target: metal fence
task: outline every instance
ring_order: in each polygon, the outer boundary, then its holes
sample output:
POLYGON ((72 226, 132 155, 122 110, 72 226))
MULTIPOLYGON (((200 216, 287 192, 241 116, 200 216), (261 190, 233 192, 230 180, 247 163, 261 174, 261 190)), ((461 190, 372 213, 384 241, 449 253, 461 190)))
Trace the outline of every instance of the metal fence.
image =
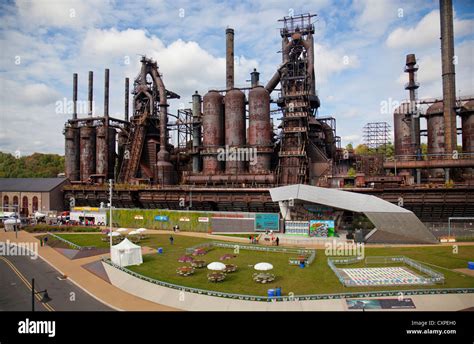
POLYGON ((301 255, 307 255, 308 257, 306 264, 309 265, 315 261, 316 255, 316 250, 310 249, 295 249, 280 247, 271 247, 256 245, 244 245, 240 243, 234 243, 220 242, 215 241, 199 244, 185 249, 186 254, 192 254, 195 250, 200 249, 209 249, 213 247, 218 247, 223 248, 243 250, 248 250, 268 252, 274 252, 294 254, 301 255))
MULTIPOLYGON (((422 276, 418 276, 417 278, 421 283, 419 284, 444 284, 445 278, 443 274, 435 271, 423 264, 407 257, 403 256, 373 256, 371 257, 366 257, 365 262, 367 264, 386 264, 403 263, 418 271, 428 275, 428 277, 422 276)), ((347 257, 343 258, 328 258, 328 265, 342 284, 347 287, 353 287, 368 286, 371 281, 367 280, 367 284, 362 284, 358 283, 351 278, 345 275, 336 265, 348 265, 358 263, 362 261, 362 258, 354 257, 347 257)), ((400 283, 387 281, 387 285, 406 285, 411 283, 400 283)))
MULTIPOLYGON (((113 263, 107 258, 102 257, 102 261, 107 264, 132 276, 153 284, 174 289, 185 292, 197 293, 203 295, 248 301, 273 302, 285 302, 302 301, 317 300, 338 299, 359 298, 376 297, 399 296, 401 291, 385 291, 363 292, 324 294, 293 295, 272 297, 253 295, 227 293, 194 288, 174 284, 153 279, 137 273, 113 263)), ((452 288, 448 289, 429 289, 403 290, 404 296, 434 294, 461 294, 474 293, 474 288, 452 288)))
POLYGON ((80 250, 87 249, 87 247, 83 247, 69 241, 65 239, 50 232, 47 232, 47 235, 51 236, 56 239, 65 243, 75 249, 80 250))

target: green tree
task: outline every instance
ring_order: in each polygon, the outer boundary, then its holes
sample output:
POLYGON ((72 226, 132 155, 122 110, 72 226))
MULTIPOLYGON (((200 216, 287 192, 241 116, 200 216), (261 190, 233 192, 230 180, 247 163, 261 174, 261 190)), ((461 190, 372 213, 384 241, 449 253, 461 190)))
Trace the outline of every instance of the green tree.
POLYGON ((64 157, 56 154, 47 154, 35 153, 29 156, 24 156, 16 159, 12 154, 0 152, 0 177, 5 178, 38 178, 55 177, 60 173, 64 173, 64 157))

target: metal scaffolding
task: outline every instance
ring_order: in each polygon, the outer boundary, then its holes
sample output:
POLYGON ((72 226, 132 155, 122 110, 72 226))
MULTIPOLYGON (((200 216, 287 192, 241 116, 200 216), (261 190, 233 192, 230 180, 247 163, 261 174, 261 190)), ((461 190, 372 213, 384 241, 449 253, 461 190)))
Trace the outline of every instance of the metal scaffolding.
POLYGON ((378 149, 384 147, 389 143, 389 139, 391 126, 386 122, 371 122, 366 124, 363 128, 363 132, 364 144, 370 149, 378 149))

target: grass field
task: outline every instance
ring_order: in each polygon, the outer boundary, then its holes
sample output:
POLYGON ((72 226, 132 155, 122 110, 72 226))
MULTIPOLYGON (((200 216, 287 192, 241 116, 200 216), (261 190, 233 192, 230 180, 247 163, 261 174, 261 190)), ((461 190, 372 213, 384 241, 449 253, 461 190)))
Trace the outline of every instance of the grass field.
MULTIPOLYGON (((226 280, 221 283, 212 283, 207 280, 208 269, 196 269, 196 273, 189 277, 182 277, 176 274, 176 269, 187 264, 177 262, 178 258, 185 254, 185 249, 200 243, 210 241, 206 239, 175 235, 174 245, 170 245, 168 235, 162 234, 156 234, 141 242, 141 245, 155 248, 162 247, 165 253, 161 254, 144 255, 144 265, 127 267, 131 270, 149 277, 163 281, 196 288, 240 294, 259 295, 266 295, 268 288, 281 287, 284 295, 292 292, 296 295, 383 290, 396 290, 426 288, 474 288, 474 277, 467 276, 451 270, 467 267, 467 262, 474 259, 474 246, 459 246, 457 255, 453 253, 453 249, 447 246, 427 247, 410 247, 366 248, 365 252, 366 256, 388 256, 403 255, 422 262, 445 275, 446 283, 442 285, 425 286, 383 287, 379 288, 369 287, 343 287, 327 264, 327 258, 322 250, 317 250, 317 257, 313 264, 303 269, 287 264, 291 254, 259 252, 246 250, 241 250, 237 258, 225 262, 238 265, 238 271, 227 275, 226 280), (274 267, 275 281, 269 284, 257 284, 252 279, 252 275, 255 271, 252 266, 259 262, 270 262, 274 267)), ((59 234, 64 238, 81 246, 88 246, 107 247, 108 243, 101 241, 101 235, 95 234, 59 234)), ((232 253, 232 249, 214 248, 208 253, 200 258, 207 262, 218 261, 220 256, 227 253, 232 253)))

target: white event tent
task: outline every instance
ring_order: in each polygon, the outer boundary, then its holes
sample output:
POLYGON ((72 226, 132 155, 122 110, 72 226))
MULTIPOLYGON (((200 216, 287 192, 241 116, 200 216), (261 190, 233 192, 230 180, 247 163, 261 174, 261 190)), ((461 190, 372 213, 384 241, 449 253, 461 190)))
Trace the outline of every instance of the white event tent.
POLYGON ((139 265, 143 263, 142 253, 141 251, 141 247, 132 243, 132 242, 125 238, 123 241, 116 245, 112 246, 111 251, 111 259, 113 263, 123 267, 131 265, 139 265))

